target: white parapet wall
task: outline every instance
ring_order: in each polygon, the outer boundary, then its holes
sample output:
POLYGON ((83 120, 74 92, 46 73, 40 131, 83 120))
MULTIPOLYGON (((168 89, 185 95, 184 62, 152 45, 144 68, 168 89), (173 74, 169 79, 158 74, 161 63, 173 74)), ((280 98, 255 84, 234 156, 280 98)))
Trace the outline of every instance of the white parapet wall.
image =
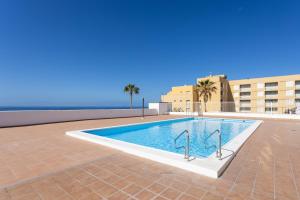
POLYGON ((148 105, 149 109, 153 109, 157 110, 157 113, 161 115, 168 114, 170 113, 168 112, 170 112, 172 108, 172 104, 171 103, 167 103, 162 102, 158 103, 149 103, 148 105))
POLYGON ((296 114, 275 114, 257 113, 246 113, 228 112, 206 112, 202 114, 205 116, 220 116, 239 117, 256 118, 265 118, 282 119, 300 119, 300 115, 296 114))
MULTIPOLYGON (((210 116, 229 117, 236 117, 255 118, 265 118, 282 119, 299 119, 300 121, 300 115, 298 114, 275 114, 257 113, 247 113, 229 112, 204 112, 199 115, 204 116, 210 116)), ((168 114, 175 115, 188 115, 188 116, 192 115, 196 116, 199 114, 195 112, 196 113, 176 112, 171 112, 168 114)))
POLYGON ((178 115, 193 116, 199 116, 199 113, 197 112, 169 112, 170 115, 178 115))
MULTIPOLYGON (((0 112, 0 127, 8 127, 15 126, 28 125, 48 123, 61 122, 82 120, 95 119, 111 118, 126 117, 131 117, 142 116, 142 109, 97 109, 93 110, 48 110, 26 111, 4 111, 0 112)), ((158 114, 156 109, 145 109, 144 112, 145 115, 156 115, 158 114)))

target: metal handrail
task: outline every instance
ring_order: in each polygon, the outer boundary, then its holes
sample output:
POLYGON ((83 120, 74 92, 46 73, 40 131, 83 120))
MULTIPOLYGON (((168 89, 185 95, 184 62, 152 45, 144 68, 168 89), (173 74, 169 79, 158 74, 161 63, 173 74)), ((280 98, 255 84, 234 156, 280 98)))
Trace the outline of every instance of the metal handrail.
POLYGON ((220 131, 221 130, 217 129, 211 133, 205 138, 205 142, 212 136, 216 133, 220 133, 220 131))
POLYGON ((176 149, 183 148, 185 149, 185 153, 184 157, 185 159, 189 160, 190 155, 189 154, 190 144, 190 140, 189 131, 187 130, 185 130, 179 134, 174 140, 174 144, 176 149), (185 134, 186 132, 186 142, 185 146, 177 146, 177 143, 176 143, 179 138, 183 135, 185 134))
POLYGON ((222 150, 221 152, 222 148, 221 149, 222 145, 221 142, 222 140, 221 131, 218 129, 217 129, 211 133, 204 139, 205 147, 206 148, 214 147, 217 148, 216 155, 216 157, 220 159, 221 161, 222 154, 222 150), (218 143, 218 148, 216 145, 212 145, 208 147, 206 145, 207 140, 215 134, 218 133, 219 142, 218 143))

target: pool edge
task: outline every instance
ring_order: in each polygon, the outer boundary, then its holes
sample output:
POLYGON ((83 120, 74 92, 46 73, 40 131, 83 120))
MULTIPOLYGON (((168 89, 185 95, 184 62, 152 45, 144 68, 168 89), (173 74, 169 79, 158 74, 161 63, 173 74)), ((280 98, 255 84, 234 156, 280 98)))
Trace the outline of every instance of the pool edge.
MULTIPOLYGON (((247 140, 263 122, 262 120, 256 120, 256 122, 249 127, 231 141, 224 145, 223 148, 230 148, 230 153, 223 152, 223 158, 224 159, 220 160, 213 155, 206 158, 198 158, 192 161, 187 161, 183 159, 183 155, 178 154, 162 150, 144 146, 126 142, 95 135, 83 132, 90 129, 73 131, 68 131, 64 134, 73 137, 90 142, 91 142, 115 149, 119 150, 123 152, 143 158, 149 159, 158 162, 189 171, 202 175, 210 177, 215 179, 221 176, 224 171, 228 166, 237 153, 247 140)), ((134 125, 132 124, 128 124, 126 125, 121 125, 123 126, 134 125)), ((160 120, 163 121, 170 121, 168 120, 160 120)), ((144 123, 137 123, 140 124, 146 124, 144 123)), ((115 127, 121 127, 119 126, 112 126, 115 127)), ((154 122, 160 122, 159 120, 154 122)), ((151 122, 145 122, 148 123, 153 123, 151 122)), ((175 119, 169 120, 171 121, 175 119)))

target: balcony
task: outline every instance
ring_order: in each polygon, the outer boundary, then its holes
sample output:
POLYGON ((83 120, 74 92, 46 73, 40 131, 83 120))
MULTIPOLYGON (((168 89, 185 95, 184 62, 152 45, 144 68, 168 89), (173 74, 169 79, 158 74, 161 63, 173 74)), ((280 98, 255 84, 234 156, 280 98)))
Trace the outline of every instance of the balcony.
POLYGON ((274 102, 269 102, 267 103, 266 101, 265 106, 268 107, 274 107, 278 106, 278 103, 276 102, 272 103, 274 102))
POLYGON ((277 99, 278 98, 278 94, 266 94, 265 97, 267 99, 277 99))
POLYGON ((278 90, 278 86, 266 86, 265 89, 265 91, 277 91, 278 90))
POLYGON ((274 107, 278 106, 278 99, 273 99, 269 100, 265 100, 265 107, 274 107))
POLYGON ((244 108, 249 107, 251 107, 251 100, 240 100, 239 105, 239 106, 244 108))
POLYGON ((296 98, 300 98, 300 93, 296 93, 295 96, 296 98))
POLYGON ((251 90, 251 84, 242 84, 244 85, 240 85, 240 92, 250 92, 251 90))
POLYGON ((295 83, 295 87, 296 89, 300 89, 300 81, 296 81, 295 83))
POLYGON ((274 91, 278 90, 278 83, 277 82, 273 82, 271 83, 265 83, 265 91, 274 91))
POLYGON ((239 111, 240 109, 240 112, 251 112, 251 108, 249 107, 240 107, 239 111))
POLYGON ((251 104, 249 103, 242 103, 241 102, 240 107, 251 107, 251 104))
POLYGON ((266 107, 265 109, 265 113, 273 113, 278 111, 278 108, 276 107, 271 107, 273 108, 269 107, 266 107))
POLYGON ((277 99, 278 97, 278 92, 276 91, 266 91, 265 94, 265 99, 277 99))
POLYGON ((251 88, 240 88, 240 92, 250 92, 251 90, 251 88))
POLYGON ((240 99, 250 99, 251 97, 251 93, 249 92, 240 92, 240 99))
POLYGON ((244 95, 239 97, 241 98, 239 99, 250 99, 251 97, 251 95, 244 95))

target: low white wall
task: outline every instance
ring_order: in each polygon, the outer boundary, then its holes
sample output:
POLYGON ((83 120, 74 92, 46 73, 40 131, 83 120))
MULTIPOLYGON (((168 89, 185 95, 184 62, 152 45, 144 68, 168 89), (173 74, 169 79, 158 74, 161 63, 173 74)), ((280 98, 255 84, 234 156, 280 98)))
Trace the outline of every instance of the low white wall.
POLYGON ((179 115, 194 116, 199 116, 199 113, 197 112, 169 112, 170 115, 179 115))
POLYGON ((300 115, 294 114, 273 114, 255 113, 245 113, 227 112, 207 112, 202 114, 205 116, 223 116, 240 117, 257 118, 266 118, 283 119, 300 119, 300 115))
POLYGON ((159 103, 149 103, 148 105, 149 109, 156 109, 158 113, 158 114, 162 115, 167 114, 169 114, 169 112, 172 108, 172 104, 171 103, 167 103, 161 102, 159 103))
MULTIPOLYGON (((300 115, 294 114, 273 114, 255 113, 246 113, 228 112, 203 112, 205 113, 201 113, 201 115, 206 116, 211 116, 230 117, 236 117, 255 118, 265 118, 282 119, 300 119, 300 115)), ((171 112, 168 114, 175 115, 188 115, 188 116, 192 115, 197 116, 198 114, 199 113, 195 113, 177 112, 171 112)))
MULTIPOLYGON (((48 123, 69 121, 84 120, 91 119, 112 118, 123 117, 127 117, 142 116, 142 109, 98 109, 96 110, 58 110, 36 111, 4 111, 0 112, 0 127, 4 127, 26 125, 39 124, 48 123)), ((145 109, 145 115, 157 115, 157 111, 154 109, 145 109)))

